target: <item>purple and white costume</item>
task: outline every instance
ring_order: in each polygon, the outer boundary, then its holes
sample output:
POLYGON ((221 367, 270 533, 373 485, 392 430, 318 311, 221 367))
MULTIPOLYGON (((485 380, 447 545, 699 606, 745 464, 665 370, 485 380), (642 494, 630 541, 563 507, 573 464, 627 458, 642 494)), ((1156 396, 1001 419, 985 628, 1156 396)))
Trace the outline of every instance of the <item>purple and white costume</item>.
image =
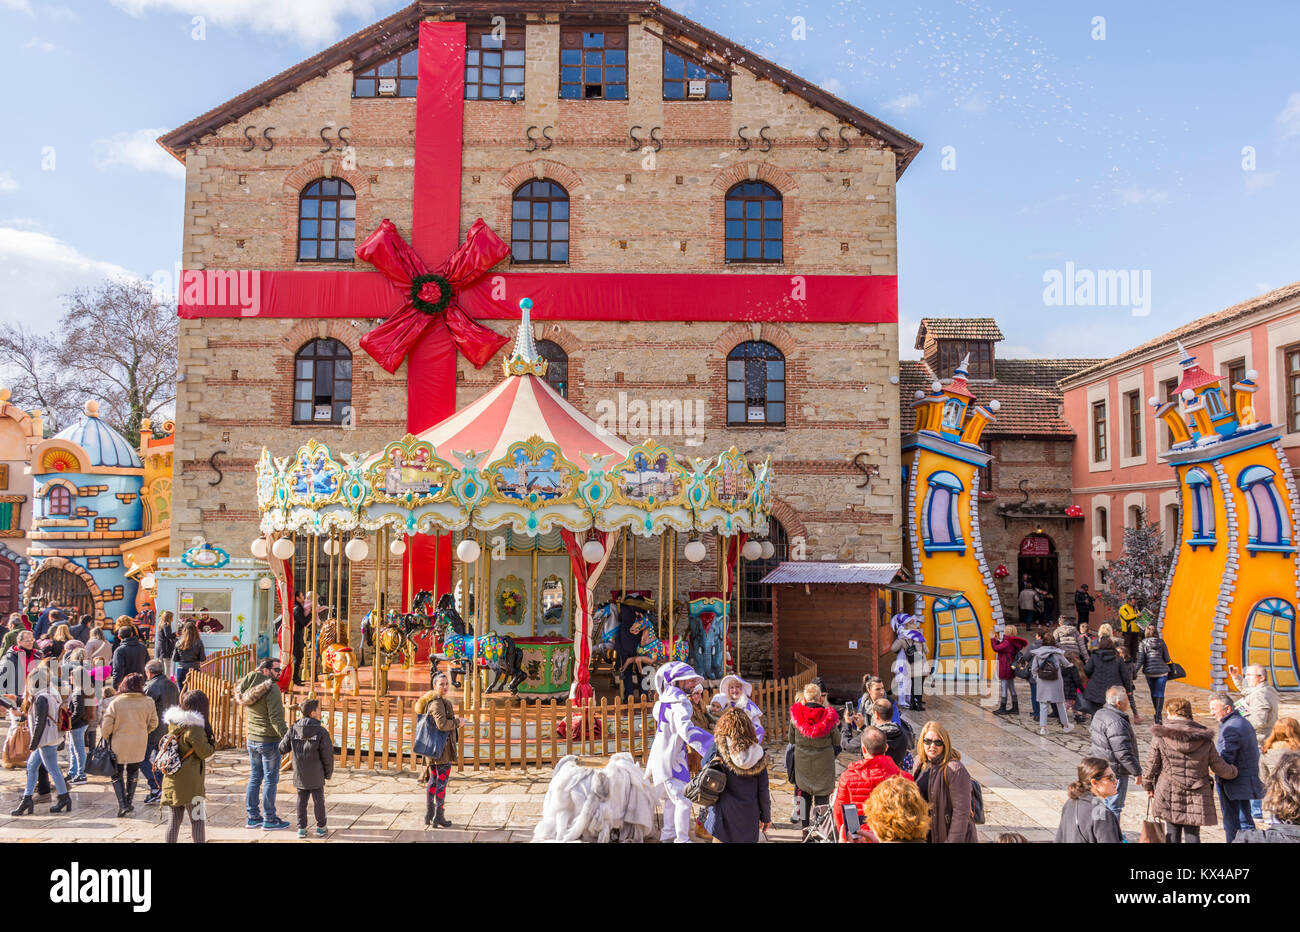
POLYGON ((897 654, 891 670, 893 674, 892 689, 902 707, 909 707, 915 694, 914 687, 915 683, 923 679, 926 672, 926 661, 925 638, 920 629, 909 629, 905 627, 915 616, 900 612, 891 619, 891 627, 897 637, 891 648, 897 654), (907 660, 909 651, 912 655, 912 661, 907 660))
POLYGON ((764 740, 765 731, 761 723, 762 711, 751 698, 753 689, 752 685, 737 675, 729 674, 720 681, 718 691, 710 702, 711 713, 718 715, 731 707, 738 708, 749 717, 754 727, 760 744, 764 740), (728 686, 733 683, 739 684, 743 690, 743 695, 738 701, 733 701, 728 694, 728 686))
POLYGON ((691 802, 685 798, 684 791, 690 777, 687 761, 688 746, 707 759, 713 748, 713 735, 692 723, 692 709, 689 696, 676 685, 679 680, 696 678, 698 674, 688 664, 678 661, 669 661, 655 672, 655 684, 659 697, 653 708, 657 730, 647 761, 646 773, 652 783, 662 788, 666 794, 661 842, 691 843, 691 802))

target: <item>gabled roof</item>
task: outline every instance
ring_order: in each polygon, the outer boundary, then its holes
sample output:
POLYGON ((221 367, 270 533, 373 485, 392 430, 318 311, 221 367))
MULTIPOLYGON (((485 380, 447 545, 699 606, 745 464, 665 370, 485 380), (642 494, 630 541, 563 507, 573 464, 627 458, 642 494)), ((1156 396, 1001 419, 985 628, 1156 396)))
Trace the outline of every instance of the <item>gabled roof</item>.
MULTIPOLYGON (((185 149, 207 135, 347 61, 370 65, 390 53, 394 54, 417 39, 419 22, 426 16, 451 14, 460 17, 484 18, 502 14, 502 0, 452 0, 448 2, 419 1, 366 28, 160 137, 158 142, 182 162, 185 149)), ((549 13, 600 16, 637 14, 655 20, 669 33, 688 40, 735 67, 741 67, 771 81, 893 149, 896 156, 896 176, 900 176, 921 148, 921 143, 871 115, 722 36, 652 0, 524 0, 508 8, 513 15, 549 13)))
POLYGON ((1255 313, 1266 311, 1289 300, 1300 298, 1300 281, 1298 281, 1197 319, 1115 356, 1097 361, 1092 365, 1063 378, 1063 382, 1077 382, 1092 376, 1101 371, 1133 360, 1160 349, 1176 350, 1178 341, 1201 343, 1207 330, 1245 319, 1255 313))
POLYGON ((923 318, 918 327, 914 348, 923 350, 927 335, 939 339, 987 340, 1000 341, 1005 338, 993 318, 923 318))

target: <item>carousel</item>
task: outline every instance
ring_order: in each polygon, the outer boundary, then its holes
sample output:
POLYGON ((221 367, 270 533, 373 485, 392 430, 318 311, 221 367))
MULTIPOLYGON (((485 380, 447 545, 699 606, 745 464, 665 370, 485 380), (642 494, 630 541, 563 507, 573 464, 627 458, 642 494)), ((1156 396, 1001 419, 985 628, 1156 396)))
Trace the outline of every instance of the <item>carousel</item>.
POLYGON ((630 444, 575 408, 545 381, 547 363, 536 350, 530 320, 531 300, 523 299, 517 335, 501 382, 480 398, 418 435, 407 434, 374 453, 339 453, 313 440, 287 457, 263 449, 256 470, 261 536, 252 543, 253 555, 270 563, 281 602, 281 656, 292 650, 295 572, 317 605, 338 606, 332 613, 311 605, 302 676, 315 686, 359 688, 352 644, 375 661, 368 685, 378 697, 389 694, 391 667, 400 661, 409 687, 427 688, 426 664, 465 669, 465 703, 477 703, 496 686, 538 698, 591 699, 593 659, 606 655, 623 604, 634 607, 646 664, 683 656, 722 676, 732 657, 717 644, 738 643, 739 561, 768 554, 767 530, 771 479, 770 460, 752 464, 734 448, 710 458, 687 458, 656 442, 630 444), (708 537, 716 537, 717 590, 678 593, 678 557, 699 564, 708 555, 708 537), (353 619, 354 567, 372 556, 372 596, 353 619), (637 547, 643 555, 657 552, 657 586, 653 593, 636 585, 637 547), (602 579, 618 576, 613 602, 596 597, 602 579), (630 554, 634 572, 630 589, 626 572, 630 554))

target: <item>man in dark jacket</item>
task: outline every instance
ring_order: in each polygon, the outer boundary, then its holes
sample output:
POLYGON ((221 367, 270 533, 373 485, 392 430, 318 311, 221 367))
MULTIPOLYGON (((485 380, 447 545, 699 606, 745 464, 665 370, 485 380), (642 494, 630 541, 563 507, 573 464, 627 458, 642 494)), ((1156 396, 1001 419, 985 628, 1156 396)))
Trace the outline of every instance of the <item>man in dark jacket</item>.
POLYGON ((70 626, 70 633, 73 639, 81 641, 84 644, 88 642, 93 620, 93 616, 84 614, 80 616, 77 624, 70 626))
POLYGON ((305 604, 305 595, 301 592, 296 592, 293 610, 293 643, 292 648, 293 664, 292 673, 294 684, 303 685, 302 669, 310 621, 305 604))
POLYGON ((1263 787, 1259 775, 1259 748, 1253 727, 1236 709, 1230 696, 1221 692, 1211 699, 1211 712, 1220 724, 1215 747, 1223 761, 1236 767, 1239 775, 1231 780, 1217 779, 1219 797, 1226 839, 1230 844, 1242 828, 1255 829, 1251 809, 1251 800, 1263 798, 1263 787))
POLYGON ((1106 806, 1119 818, 1124 805, 1130 776, 1141 779, 1141 768, 1136 739, 1128 714, 1129 705, 1126 692, 1122 686, 1112 686, 1105 693, 1106 704, 1094 714, 1090 725, 1091 745, 1091 756, 1106 760, 1110 765, 1117 779, 1116 793, 1104 800, 1106 806))
POLYGON ((887 756, 902 769, 908 753, 914 747, 914 740, 910 726, 901 718, 897 723, 893 721, 893 704, 886 699, 880 699, 873 704, 871 727, 878 729, 884 734, 887 742, 887 756))
POLYGON ((314 699, 304 699, 299 706, 301 717, 281 738, 278 749, 281 755, 292 753, 294 785, 298 791, 297 807, 298 837, 307 837, 307 805, 309 798, 314 804, 314 812, 317 824, 316 835, 323 836, 327 835, 324 785, 332 776, 334 761, 332 739, 317 717, 320 702, 314 699))
POLYGON ((124 626, 118 630, 121 636, 112 656, 112 681, 115 691, 125 677, 133 673, 145 674, 145 669, 149 659, 147 647, 137 635, 134 628, 130 626, 124 626))
POLYGON ((1095 610, 1095 601, 1089 590, 1089 586, 1085 583, 1079 586, 1074 595, 1074 600, 1077 616, 1078 626, 1088 623, 1092 612, 1095 610))
POLYGON ((161 801, 161 779, 154 771, 152 764, 159 741, 167 733, 168 725, 163 719, 167 710, 179 705, 180 693, 174 682, 164 674, 164 666, 160 660, 154 659, 147 663, 145 670, 148 679, 143 693, 154 701, 158 719, 158 724, 148 736, 145 757, 142 766, 150 791, 145 802, 152 803, 161 801))

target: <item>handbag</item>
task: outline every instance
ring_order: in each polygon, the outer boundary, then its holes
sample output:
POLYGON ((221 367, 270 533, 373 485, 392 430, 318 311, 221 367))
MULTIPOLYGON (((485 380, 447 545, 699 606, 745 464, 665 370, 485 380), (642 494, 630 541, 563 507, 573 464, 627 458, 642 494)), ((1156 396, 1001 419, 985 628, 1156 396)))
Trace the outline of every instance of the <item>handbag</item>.
POLYGON ((444 753, 448 733, 437 728, 433 720, 432 713, 422 713, 419 718, 413 743, 413 752, 429 758, 438 758, 444 753))
POLYGON ((15 769, 25 766, 30 752, 31 738, 28 728, 11 714, 9 718, 9 726, 8 733, 3 745, 2 758, 4 769, 15 769))
POLYGON ((1151 818, 1151 797, 1148 795, 1146 816, 1142 824, 1139 843, 1162 843, 1166 841, 1163 821, 1151 818))
POLYGON ((1167 676, 1169 680, 1175 680, 1185 678, 1187 674, 1185 669, 1178 663, 1171 661, 1168 663, 1169 669, 1167 676))
POLYGON ((107 738, 101 738, 89 756, 85 768, 87 775, 91 775, 111 778, 117 776, 118 764, 107 738))
POLYGON ((1018 654, 1013 662, 1012 669, 1013 673, 1016 678, 1027 680, 1031 678, 1032 658, 1027 647, 1018 654))
POLYGON ((720 796, 725 790, 727 782, 726 772, 714 763, 717 759, 716 752, 690 780, 682 793, 685 798, 704 807, 709 807, 716 804, 720 796))
POLYGON ((985 824, 986 817, 984 800, 980 783, 972 777, 971 782, 971 813, 970 817, 972 822, 977 825, 985 824))

